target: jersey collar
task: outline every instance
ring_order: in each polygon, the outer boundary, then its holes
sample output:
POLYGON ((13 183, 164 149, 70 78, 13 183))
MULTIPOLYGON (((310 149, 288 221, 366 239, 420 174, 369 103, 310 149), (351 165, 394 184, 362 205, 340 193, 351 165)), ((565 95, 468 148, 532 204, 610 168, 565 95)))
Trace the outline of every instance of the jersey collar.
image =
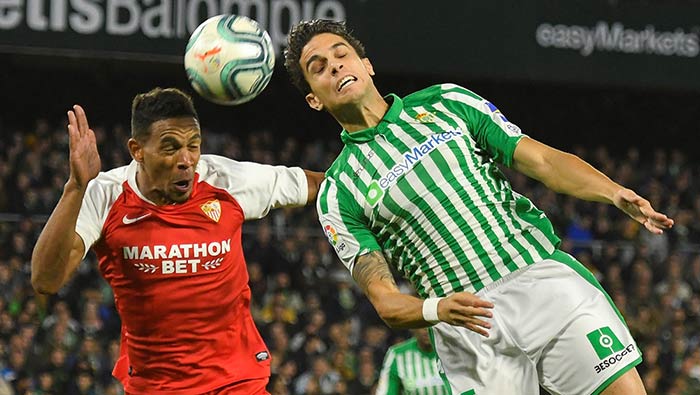
POLYGON ((370 141, 378 134, 382 134, 389 124, 394 123, 398 118, 403 108, 403 102, 396 94, 390 94, 384 97, 387 101, 391 103, 390 107, 377 126, 351 133, 346 130, 341 131, 341 139, 344 144, 356 144, 370 141))

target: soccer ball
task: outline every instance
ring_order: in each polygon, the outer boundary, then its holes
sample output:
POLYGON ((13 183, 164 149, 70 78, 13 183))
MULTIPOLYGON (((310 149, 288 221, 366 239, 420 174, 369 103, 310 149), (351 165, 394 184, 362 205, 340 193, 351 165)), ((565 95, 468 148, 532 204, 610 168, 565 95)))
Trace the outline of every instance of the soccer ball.
POLYGON ((203 97, 217 104, 236 105, 248 102, 260 94, 270 81, 274 68, 275 58, 274 51, 269 34, 253 20, 244 16, 232 15, 218 15, 208 19, 198 26, 192 34, 186 47, 184 61, 185 70, 192 87, 203 97))

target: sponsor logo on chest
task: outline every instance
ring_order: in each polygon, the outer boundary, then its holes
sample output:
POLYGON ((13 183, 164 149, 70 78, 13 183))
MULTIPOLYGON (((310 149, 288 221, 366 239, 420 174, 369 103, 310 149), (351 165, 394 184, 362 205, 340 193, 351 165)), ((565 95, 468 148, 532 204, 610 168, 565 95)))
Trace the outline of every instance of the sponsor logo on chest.
POLYGON ((166 245, 129 246, 122 247, 124 261, 128 264, 132 264, 138 271, 146 273, 157 273, 167 275, 178 274, 197 273, 203 270, 208 271, 218 268, 224 260, 225 256, 231 249, 231 239, 220 241, 166 245))
POLYGON ((386 190, 396 183, 401 176, 407 173, 418 163, 436 149, 454 139, 464 135, 464 134, 459 128, 441 133, 434 134, 429 136, 426 141, 408 148, 408 150, 402 153, 398 161, 387 171, 369 184, 365 197, 368 204, 373 207, 376 206, 384 195, 386 190))

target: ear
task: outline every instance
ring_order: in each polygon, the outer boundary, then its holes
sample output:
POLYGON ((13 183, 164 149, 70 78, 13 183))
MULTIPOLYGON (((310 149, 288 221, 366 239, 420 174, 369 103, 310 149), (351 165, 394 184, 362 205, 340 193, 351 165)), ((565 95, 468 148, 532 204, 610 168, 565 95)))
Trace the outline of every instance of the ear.
POLYGON ((367 71, 370 76, 374 76, 375 74, 373 67, 369 59, 367 58, 362 58, 362 61, 367 71))
POLYGON ((127 143, 128 148, 131 155, 133 159, 137 162, 142 163, 144 154, 143 153, 143 148, 141 144, 135 139, 134 138, 130 138, 127 143))
POLYGON ((306 100, 308 104, 311 108, 316 110, 318 111, 322 111, 324 106, 323 105, 316 95, 312 93, 308 93, 305 97, 306 100))

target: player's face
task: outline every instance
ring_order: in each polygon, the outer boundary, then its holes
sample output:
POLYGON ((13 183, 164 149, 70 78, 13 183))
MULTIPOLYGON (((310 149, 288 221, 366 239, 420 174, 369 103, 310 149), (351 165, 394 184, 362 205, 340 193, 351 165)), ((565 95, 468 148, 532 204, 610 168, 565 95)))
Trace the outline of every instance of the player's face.
POLYGON ((362 106, 362 99, 367 96, 373 86, 372 76, 374 75, 373 67, 367 58, 360 58, 352 46, 342 37, 329 33, 323 33, 315 36, 305 45, 301 52, 300 63, 305 78, 312 90, 306 97, 307 102, 313 109, 320 110, 325 109, 332 113, 347 106, 362 106))
POLYGON ((140 171, 144 172, 143 177, 136 178, 140 181, 139 188, 144 195, 158 204, 180 203, 187 200, 191 194, 193 187, 195 170, 200 157, 201 134, 198 122, 193 116, 160 120, 155 122, 149 127, 150 135, 148 139, 136 149, 132 149, 132 156, 141 163, 140 171))
POLYGON ((432 350, 432 345, 429 334, 427 328, 416 329, 411 331, 414 337, 415 337, 420 348, 424 350, 432 350))

